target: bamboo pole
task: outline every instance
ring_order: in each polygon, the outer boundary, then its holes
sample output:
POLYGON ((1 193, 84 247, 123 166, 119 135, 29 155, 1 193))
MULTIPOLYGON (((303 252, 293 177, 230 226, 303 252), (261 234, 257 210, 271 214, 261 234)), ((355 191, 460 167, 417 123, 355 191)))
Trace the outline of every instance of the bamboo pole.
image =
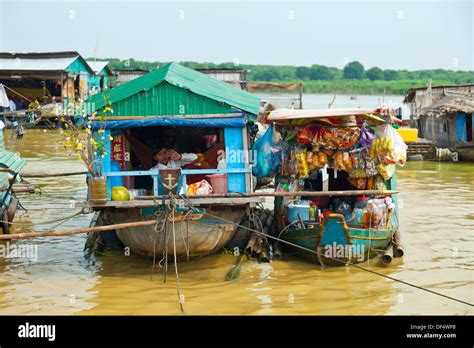
POLYGON ((83 175, 89 173, 86 171, 82 171, 80 172, 68 172, 50 173, 30 174, 22 174, 21 176, 24 178, 38 178, 57 177, 68 176, 83 175))
MULTIPOLYGON (((347 190, 345 191, 309 191, 287 192, 262 192, 236 193, 218 194, 200 195, 188 196, 186 197, 192 199, 197 198, 234 198, 257 197, 312 197, 342 196, 351 196, 374 195, 390 195, 398 193, 400 191, 390 190, 347 190)), ((142 196, 134 197, 135 200, 159 200, 165 198, 169 198, 169 196, 159 195, 161 196, 142 196)), ((179 198, 176 194, 174 198, 179 198)))
MULTIPOLYGON (((142 221, 116 224, 110 225, 76 229, 63 231, 51 231, 43 233, 32 232, 32 233, 4 234, 0 234, 0 240, 5 239, 22 239, 38 237, 49 236, 65 236, 77 234, 96 232, 100 232, 121 229, 155 225, 158 222, 155 220, 148 220, 142 221)), ((202 218, 203 214, 194 214, 192 215, 182 215, 174 217, 174 222, 180 222, 184 221, 197 220, 202 218)), ((170 216, 167 221, 172 222, 173 220, 170 216)))
POLYGON ((12 188, 14 194, 15 193, 35 193, 35 189, 32 185, 28 184, 14 184, 12 188))
POLYGON ((76 229, 63 231, 51 231, 43 233, 32 232, 32 233, 5 234, 0 234, 0 240, 5 239, 22 239, 38 237, 51 236, 66 236, 70 235, 86 233, 95 232, 100 232, 113 230, 120 229, 138 227, 144 226, 155 225, 157 220, 148 220, 137 222, 125 223, 110 225, 76 229))

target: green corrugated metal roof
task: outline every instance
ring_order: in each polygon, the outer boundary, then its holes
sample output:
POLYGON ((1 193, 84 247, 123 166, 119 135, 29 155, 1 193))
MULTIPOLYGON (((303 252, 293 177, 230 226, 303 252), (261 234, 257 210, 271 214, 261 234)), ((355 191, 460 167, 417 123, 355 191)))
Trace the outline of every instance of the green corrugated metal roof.
POLYGON ((189 68, 187 68, 177 63, 169 63, 158 69, 124 84, 115 87, 108 91, 90 97, 87 101, 93 105, 93 111, 97 110, 105 106, 106 102, 114 103, 127 98, 144 90, 147 90, 165 81, 177 87, 189 90, 193 93, 224 103, 255 115, 259 114, 260 104, 260 98, 254 94, 241 90, 230 85, 189 68))

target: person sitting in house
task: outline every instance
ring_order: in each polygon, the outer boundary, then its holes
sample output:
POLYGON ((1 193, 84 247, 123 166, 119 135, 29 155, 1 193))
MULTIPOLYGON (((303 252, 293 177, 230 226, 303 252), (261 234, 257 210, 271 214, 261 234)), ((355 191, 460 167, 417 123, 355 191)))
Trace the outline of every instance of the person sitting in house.
POLYGON ((193 153, 184 153, 180 154, 175 150, 171 148, 163 147, 159 147, 153 151, 153 159, 158 163, 150 169, 152 170, 161 169, 178 169, 187 164, 193 162, 198 159, 198 155, 193 153))

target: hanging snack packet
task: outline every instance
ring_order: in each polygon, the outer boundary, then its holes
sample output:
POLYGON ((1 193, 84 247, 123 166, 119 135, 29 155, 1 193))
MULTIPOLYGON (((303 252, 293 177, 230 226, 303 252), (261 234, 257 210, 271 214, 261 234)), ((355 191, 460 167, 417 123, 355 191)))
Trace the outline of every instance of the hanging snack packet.
POLYGON ((350 176, 347 180, 351 185, 359 190, 365 190, 367 185, 367 178, 351 178, 350 176))
POLYGON ((371 145, 374 139, 374 135, 366 123, 364 123, 361 129, 359 141, 359 143, 362 147, 366 147, 371 145))
POLYGON ((377 167, 378 173, 382 176, 384 180, 389 180, 393 175, 395 171, 395 165, 393 164, 389 164, 381 163, 377 165, 377 167))
POLYGON ((296 153, 296 157, 298 168, 298 177, 302 179, 308 177, 309 175, 309 169, 306 157, 306 154, 307 150, 305 149, 303 150, 298 150, 296 153))
POLYGON ((300 127, 302 128, 298 128, 297 132, 296 141, 301 144, 308 145, 306 144, 311 144, 313 138, 313 134, 310 128, 304 127, 300 127))

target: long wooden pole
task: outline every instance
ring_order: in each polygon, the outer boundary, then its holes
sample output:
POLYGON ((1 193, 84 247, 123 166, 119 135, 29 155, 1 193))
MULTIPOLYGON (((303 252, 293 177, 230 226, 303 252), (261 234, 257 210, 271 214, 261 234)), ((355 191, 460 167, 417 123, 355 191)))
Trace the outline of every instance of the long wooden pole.
POLYGON ((83 171, 79 172, 70 172, 50 173, 30 174, 22 174, 21 176, 24 178, 40 178, 53 177, 72 176, 79 175, 83 175, 89 173, 86 171, 83 171))
MULTIPOLYGON (((4 234, 0 234, 0 239, 22 239, 38 237, 49 236, 66 236, 70 235, 94 232, 100 232, 114 230, 119 229, 130 228, 154 225, 156 224, 156 220, 149 220, 145 221, 142 221, 110 225, 76 229, 72 230, 60 231, 51 231, 43 233, 32 232, 32 233, 4 234)), ((202 218, 202 214, 193 214, 191 215, 182 215, 174 217, 174 222, 180 222, 190 220, 197 220, 202 218)), ((170 216, 167 221, 172 222, 173 220, 170 216)))
MULTIPOLYGON (((187 196, 191 199, 196 198, 234 198, 257 197, 265 196, 266 197, 319 197, 342 196, 352 196, 375 195, 390 195, 398 193, 400 191, 390 190, 349 190, 345 191, 309 191, 287 192, 253 192, 240 194, 238 193, 216 194, 187 196)), ((134 197, 135 200, 159 200, 164 198, 168 198, 170 197, 161 195, 159 196, 142 196, 134 197)))
POLYGON ((38 237, 49 236, 64 236, 78 234, 94 232, 99 232, 120 229, 147 226, 156 224, 156 220, 146 220, 148 221, 143 221, 102 226, 98 226, 94 227, 84 228, 62 231, 51 231, 43 233, 32 232, 32 233, 5 234, 0 234, 0 240, 5 239, 22 239, 38 237))

